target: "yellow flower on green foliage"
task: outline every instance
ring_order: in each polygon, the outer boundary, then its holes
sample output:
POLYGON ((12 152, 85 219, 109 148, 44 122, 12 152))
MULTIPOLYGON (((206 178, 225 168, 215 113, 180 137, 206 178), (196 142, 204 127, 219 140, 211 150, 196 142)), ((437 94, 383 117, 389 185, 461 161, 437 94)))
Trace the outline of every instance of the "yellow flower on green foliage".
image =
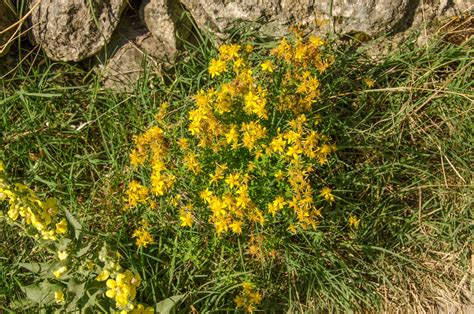
POLYGON ((127 270, 123 273, 117 273, 115 279, 107 279, 106 285, 108 289, 105 293, 107 297, 115 300, 117 308, 123 310, 131 310, 134 308, 133 301, 136 296, 136 288, 140 285, 141 281, 141 277, 137 273, 133 273, 129 270, 127 270))
POLYGON ((150 243, 151 245, 154 241, 153 236, 148 232, 147 227, 148 229, 148 223, 144 222, 141 227, 135 230, 132 235, 133 238, 136 238, 135 244, 139 247, 143 247, 146 248, 150 243))
POLYGON ((328 187, 324 187, 321 191, 320 196, 322 196, 326 201, 330 202, 334 202, 335 198, 333 194, 332 193, 332 189, 328 187))
POLYGON ((186 227, 186 226, 191 228, 193 223, 192 216, 193 215, 189 212, 180 214, 181 226, 186 227))
POLYGON ((61 291, 55 291, 54 294, 54 298, 56 303, 59 304, 64 304, 65 302, 64 293, 61 291))
POLYGON ((127 197, 126 199, 128 208, 129 207, 134 207, 140 204, 146 203, 147 198, 149 192, 147 187, 142 185, 138 182, 138 181, 134 180, 129 183, 128 188, 126 192, 127 197))
POLYGON ((152 307, 146 306, 142 304, 137 304, 130 313, 133 314, 150 314, 154 313, 154 308, 152 307))
POLYGON ((367 87, 367 88, 371 88, 375 85, 376 81, 368 77, 366 77, 365 79, 364 77, 364 82, 367 87))
POLYGON ((272 73, 274 69, 273 68, 273 63, 269 60, 265 60, 267 61, 264 61, 261 65, 262 70, 268 72, 272 73))
POLYGON ((234 300, 237 309, 244 309, 248 313, 253 313, 256 309, 256 305, 260 304, 262 300, 262 296, 260 292, 256 291, 253 284, 249 282, 244 282, 242 286, 242 291, 234 300))
POLYGON ((360 220, 361 219, 358 219, 356 215, 351 214, 348 221, 350 227, 353 228, 357 228, 359 226, 360 220))
POLYGON ((323 107, 316 107, 322 92, 323 75, 334 61, 321 37, 311 36, 307 39, 297 35, 291 38, 284 38, 269 54, 261 50, 262 56, 255 56, 252 46, 242 46, 235 44, 226 44, 219 47, 219 55, 210 61, 208 71, 211 79, 208 86, 191 96, 192 106, 184 118, 169 113, 160 115, 161 120, 170 119, 165 132, 161 129, 153 127, 136 137, 131 165, 140 164, 146 178, 143 184, 150 187, 149 193, 138 193, 142 188, 129 189, 127 196, 131 203, 144 204, 149 208, 154 204, 160 204, 160 211, 174 213, 180 225, 186 228, 195 225, 212 227, 217 234, 245 234, 257 224, 270 228, 285 225, 290 232, 317 228, 323 217, 319 203, 320 197, 332 204, 336 199, 329 187, 319 191, 314 188, 314 180, 320 177, 321 165, 327 164, 336 147, 319 127, 321 119, 317 112, 323 107), (182 204, 196 204, 192 210, 182 204))
POLYGON ((226 66, 227 66, 225 61, 218 59, 211 59, 211 61, 209 67, 208 66, 208 71, 211 76, 211 78, 215 78, 215 77, 220 75, 224 72, 226 71, 226 66))
POLYGON ((66 266, 62 266, 60 267, 54 271, 53 270, 53 274, 55 278, 59 278, 62 277, 63 274, 67 271, 67 267, 66 266))

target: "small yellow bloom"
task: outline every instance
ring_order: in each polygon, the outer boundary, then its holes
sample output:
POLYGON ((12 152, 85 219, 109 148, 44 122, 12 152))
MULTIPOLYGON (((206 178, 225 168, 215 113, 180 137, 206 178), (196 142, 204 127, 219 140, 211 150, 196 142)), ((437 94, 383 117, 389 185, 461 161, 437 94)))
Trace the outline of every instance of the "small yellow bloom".
POLYGON ((352 228, 357 228, 359 226, 360 220, 361 219, 358 219, 356 215, 351 214, 349 218, 349 226, 352 228))
POLYGON ((64 304, 65 302, 64 293, 61 291, 55 291, 54 295, 55 301, 58 304, 64 304))
POLYGON ((61 234, 62 234, 66 233, 67 229, 67 221, 64 217, 60 222, 56 224, 56 231, 61 234))
POLYGON ((61 267, 54 271, 53 270, 53 274, 55 278, 59 278, 67 271, 67 267, 65 266, 61 266, 61 267))
POLYGON ((187 213, 180 215, 181 225, 183 227, 192 227, 193 222, 191 213, 187 212, 189 213, 187 213))
POLYGON ((368 77, 367 76, 364 80, 365 85, 369 88, 371 88, 375 85, 376 81, 368 77))
POLYGON ((61 261, 65 260, 68 256, 68 255, 67 251, 59 251, 58 254, 58 259, 61 261))
POLYGON ((332 189, 328 187, 324 187, 321 191, 320 196, 321 196, 327 201, 331 203, 334 202, 335 198, 333 194, 332 193, 332 189))
POLYGON ((242 232, 242 222, 240 221, 235 221, 229 225, 232 231, 233 232, 237 234, 241 234, 242 232))
POLYGON ((261 64, 261 66, 262 70, 268 72, 272 73, 274 71, 272 62, 269 60, 266 61, 261 64))
POLYGON ((129 313, 134 314, 150 314, 154 313, 154 311, 153 307, 149 307, 142 304, 137 304, 135 308, 129 313))
POLYGON ((152 235, 145 229, 147 229, 147 225, 146 223, 134 231, 132 237, 137 239, 135 243, 138 247, 142 247, 146 248, 148 245, 153 243, 154 239, 152 235))
POLYGON ((233 174, 229 174, 225 180, 225 183, 229 185, 230 188, 234 188, 234 186, 239 186, 240 184, 240 175, 239 173, 235 173, 233 174))
POLYGON ((96 278, 97 281, 104 281, 108 279, 110 275, 110 271, 106 270, 108 269, 103 269, 102 271, 96 278))
POLYGON ((226 69, 226 63, 223 61, 219 59, 212 59, 209 66, 208 71, 211 76, 211 78, 213 78, 222 74, 226 69))

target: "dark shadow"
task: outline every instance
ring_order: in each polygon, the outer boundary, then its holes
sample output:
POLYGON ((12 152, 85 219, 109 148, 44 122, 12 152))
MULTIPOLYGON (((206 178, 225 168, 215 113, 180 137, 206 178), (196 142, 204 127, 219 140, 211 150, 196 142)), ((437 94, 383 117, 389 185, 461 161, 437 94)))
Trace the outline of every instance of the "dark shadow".
POLYGON ((403 32, 407 30, 412 26, 417 9, 419 6, 420 0, 410 0, 406 7, 404 16, 395 24, 389 32, 390 35, 395 35, 395 34, 403 32))

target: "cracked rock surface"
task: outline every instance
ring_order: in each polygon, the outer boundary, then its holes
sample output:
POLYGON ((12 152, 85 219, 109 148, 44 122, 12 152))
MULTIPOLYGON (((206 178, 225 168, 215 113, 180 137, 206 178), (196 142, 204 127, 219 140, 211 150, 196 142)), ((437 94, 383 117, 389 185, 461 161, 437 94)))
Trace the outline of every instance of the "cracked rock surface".
POLYGON ((82 0, 42 0, 41 2, 32 13, 31 22, 33 26, 32 32, 35 43, 39 43, 50 59, 65 61, 80 61, 95 54, 107 44, 119 22, 122 12, 127 5, 127 0, 96 0, 92 1, 82 0))

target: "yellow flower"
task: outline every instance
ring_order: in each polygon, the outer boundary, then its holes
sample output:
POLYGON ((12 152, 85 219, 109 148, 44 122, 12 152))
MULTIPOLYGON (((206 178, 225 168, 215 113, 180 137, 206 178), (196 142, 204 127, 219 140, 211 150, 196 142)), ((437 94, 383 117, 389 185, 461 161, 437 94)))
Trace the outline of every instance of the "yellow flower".
POLYGON ((273 65, 271 61, 269 60, 266 61, 261 64, 261 66, 262 70, 268 72, 273 72, 274 68, 273 70, 273 65))
POLYGON ((110 271, 106 269, 103 269, 101 273, 99 273, 99 274, 95 279, 98 281, 104 281, 108 279, 110 275, 110 271))
POLYGON ((183 161, 186 168, 190 170, 195 174, 197 174, 201 172, 201 166, 195 153, 189 153, 184 157, 184 161, 183 161))
POLYGON ((142 185, 137 181, 136 180, 132 180, 129 184, 126 193, 127 197, 128 207, 134 207, 138 205, 146 202, 149 193, 148 188, 142 185))
POLYGON ((182 214, 180 215, 181 225, 183 227, 192 227, 193 222, 191 213, 189 211, 188 213, 182 214))
POLYGON ((331 203, 334 202, 335 198, 333 194, 332 193, 332 189, 328 187, 324 187, 321 191, 320 196, 321 196, 327 201, 331 203))
POLYGON ((225 183, 228 184, 231 189, 235 187, 233 186, 239 186, 240 184, 240 180, 239 182, 240 176, 240 174, 239 173, 236 173, 228 175, 226 179, 225 178, 225 183))
POLYGON ((56 224, 56 232, 62 234, 66 233, 67 231, 67 221, 64 217, 61 221, 56 224))
POLYGON ((240 45, 234 44, 230 44, 232 45, 222 45, 219 47, 220 59, 227 61, 228 60, 235 59, 239 57, 239 55, 238 53, 240 49, 240 45))
POLYGON ((140 165, 141 165, 145 162, 146 156, 145 154, 138 152, 140 151, 136 149, 132 149, 132 150, 130 153, 130 164, 135 168, 136 168, 140 165))
POLYGON ((222 74, 226 69, 226 63, 222 60, 212 58, 208 70, 208 71, 211 76, 211 78, 213 78, 222 74))
POLYGON ((200 196, 205 202, 209 204, 211 201, 212 195, 213 197, 213 192, 206 188, 206 189, 200 192, 200 196))
POLYGON ((57 269, 58 270, 53 271, 53 274, 55 278, 59 278, 67 271, 67 267, 66 266, 62 266, 57 269))
POLYGON ((154 313, 154 311, 153 307, 149 307, 142 304, 137 304, 135 308, 129 313, 134 314, 150 314, 154 313))
POLYGON ((277 181, 281 181, 284 177, 284 174, 282 170, 278 170, 274 175, 277 181))
POLYGON ((282 153, 284 152, 285 144, 286 146, 286 141, 284 140, 282 135, 280 135, 276 137, 271 141, 270 146, 273 152, 277 152, 282 153))
POLYGON ((68 255, 67 251, 60 251, 56 254, 58 254, 58 259, 61 261, 65 260, 68 256, 68 255))
POLYGON ((242 222, 240 221, 235 221, 229 225, 232 231, 237 234, 241 234, 242 232, 242 222))
POLYGON ((178 145, 180 148, 180 149, 184 151, 188 149, 189 147, 189 140, 186 138, 180 138, 178 141, 178 145))
POLYGON ((146 248, 148 245, 153 243, 154 241, 153 236, 146 230, 147 226, 146 223, 139 228, 134 231, 132 237, 137 239, 135 243, 138 247, 142 247, 146 248))
POLYGON ((352 228, 357 228, 360 222, 360 218, 359 220, 356 215, 351 214, 349 218, 349 226, 352 228))
POLYGON ((268 212, 274 216, 275 216, 275 214, 285 206, 286 202, 285 202, 283 197, 281 196, 277 196, 273 202, 268 204, 268 212))
POLYGON ((239 308, 243 308, 245 303, 244 297, 240 295, 238 295, 234 300, 234 301, 236 304, 237 309, 239 308))
POLYGON ((54 295, 55 301, 58 304, 64 304, 65 302, 64 293, 61 291, 55 291, 54 295))
POLYGON ((0 160, 0 173, 3 172, 4 172, 4 168, 5 170, 4 165, 3 161, 0 160))
POLYGON ((375 85, 376 81, 368 77, 366 77, 365 79, 364 77, 364 81, 365 85, 369 88, 371 88, 375 85))
POLYGON ((238 136, 237 127, 236 125, 232 125, 230 129, 225 135, 227 144, 231 144, 233 145, 233 149, 237 149, 238 145, 238 136))

